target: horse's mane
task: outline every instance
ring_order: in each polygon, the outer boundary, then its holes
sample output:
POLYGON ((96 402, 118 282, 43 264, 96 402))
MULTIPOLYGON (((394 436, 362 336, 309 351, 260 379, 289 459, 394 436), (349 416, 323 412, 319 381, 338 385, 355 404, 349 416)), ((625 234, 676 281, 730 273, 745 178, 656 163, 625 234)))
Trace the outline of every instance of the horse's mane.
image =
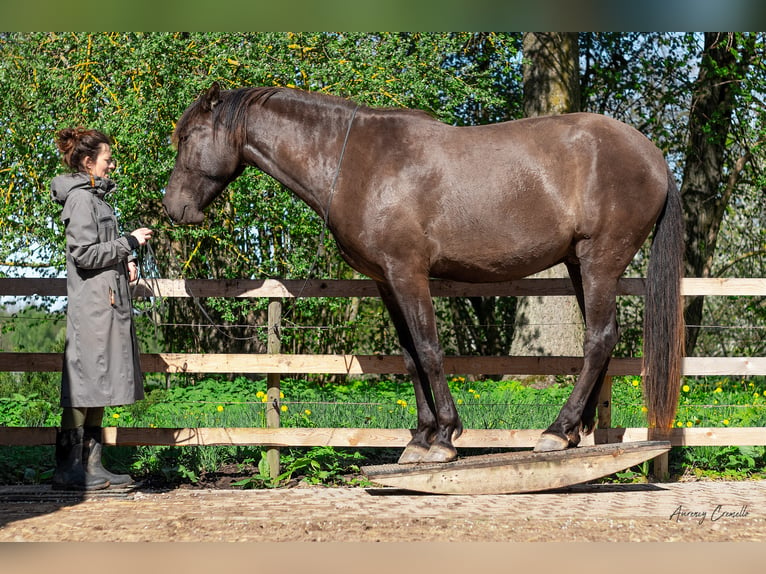
MULTIPOLYGON (((303 100, 309 98, 336 105, 342 103, 350 107, 356 104, 352 101, 334 95, 275 87, 247 87, 230 90, 221 90, 220 95, 220 100, 213 108, 213 120, 215 128, 222 127, 232 139, 233 145, 238 146, 244 144, 246 127, 247 111, 251 104, 256 103, 262 105, 276 94, 281 93, 290 99, 303 100)), ((180 134, 200 116, 209 111, 206 107, 205 95, 202 95, 186 109, 178 121, 172 136, 172 145, 177 146, 180 134)), ((426 116, 433 119, 431 115, 421 110, 402 108, 368 108, 364 106, 358 106, 377 113, 401 113, 426 116)))
MULTIPOLYGON (((220 100, 213 108, 213 117, 214 127, 223 127, 234 139, 234 144, 240 144, 244 141, 247 110, 252 103, 259 101, 263 103, 282 89, 277 87, 255 87, 221 91, 220 100)), ((173 145, 177 146, 180 134, 202 114, 207 113, 205 95, 202 95, 186 109, 177 123, 172 138, 173 145)))

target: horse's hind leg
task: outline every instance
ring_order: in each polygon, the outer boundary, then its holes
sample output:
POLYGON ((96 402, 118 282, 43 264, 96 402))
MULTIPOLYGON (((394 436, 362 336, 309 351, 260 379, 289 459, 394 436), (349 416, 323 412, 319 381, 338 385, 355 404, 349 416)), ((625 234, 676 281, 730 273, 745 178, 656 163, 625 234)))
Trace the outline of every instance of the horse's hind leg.
POLYGON ((592 427, 593 422, 588 419, 594 418, 598 394, 604 379, 612 351, 618 340, 618 334, 616 318, 616 288, 617 282, 616 278, 593 277, 586 274, 583 283, 583 298, 586 322, 583 368, 573 390, 554 423, 543 433, 534 450, 539 452, 561 450, 579 444, 581 427, 592 427))
MULTIPOLYGON (((602 386, 607 374, 609 359, 602 370, 589 396, 584 409, 581 421, 581 426, 583 434, 588 434, 595 429, 596 415, 599 398, 602 386)), ((583 317, 583 321, 587 326, 587 320, 584 295, 583 280, 579 263, 566 262, 566 266, 571 279, 577 302, 583 317)))
POLYGON ((400 464, 424 462, 447 462, 457 457, 457 452, 451 441, 462 433, 462 427, 443 372, 443 355, 438 339, 436 324, 427 278, 420 280, 409 277, 409 281, 397 282, 395 286, 378 281, 378 289, 395 325, 399 338, 406 367, 413 381, 417 407, 418 424, 413 437, 406 447, 399 460, 400 464))

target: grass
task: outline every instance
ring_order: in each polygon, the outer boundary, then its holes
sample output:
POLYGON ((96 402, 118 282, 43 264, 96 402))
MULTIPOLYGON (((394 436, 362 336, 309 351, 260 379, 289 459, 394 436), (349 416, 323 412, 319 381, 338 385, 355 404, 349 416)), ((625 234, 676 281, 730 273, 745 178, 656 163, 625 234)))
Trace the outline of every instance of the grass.
MULTIPOLYGON (((225 446, 217 447, 117 447, 105 449, 107 461, 115 470, 169 482, 199 482, 202 477, 224 467, 239 469, 245 476, 237 483, 243 487, 271 487, 300 475, 306 480, 336 485, 363 465, 394 461, 398 449, 283 449, 281 453, 282 481, 269 480, 262 447, 225 446)), ((157 381, 149 386, 146 398, 133 405, 106 409, 105 425, 128 427, 265 427, 265 379, 209 377, 196 382, 187 381, 167 389, 157 381)), ((354 380, 335 384, 324 384, 298 379, 283 379, 280 401, 282 427, 414 428, 417 419, 412 385, 399 379, 385 379, 374 382, 354 380)), ((449 382, 460 415, 466 428, 489 429, 544 428, 554 419, 572 387, 564 382, 540 390, 516 381, 471 381, 455 376, 449 382)), ((766 378, 740 379, 712 377, 685 379, 675 426, 686 427, 766 426, 766 378)), ((55 426, 59 423, 58 380, 54 374, 32 373, 23 376, 8 374, 0 385, 0 426, 55 426)), ((737 479, 766 476, 766 447, 730 447, 675 447, 671 453, 671 472, 676 476, 737 479)), ((0 483, 39 482, 48 480, 53 464, 53 447, 0 447, 0 483)), ((645 427, 640 377, 620 377, 613 380, 612 422, 615 427, 645 427)), ((649 469, 638 467, 617 475, 611 480, 628 481, 645 480, 649 469)))

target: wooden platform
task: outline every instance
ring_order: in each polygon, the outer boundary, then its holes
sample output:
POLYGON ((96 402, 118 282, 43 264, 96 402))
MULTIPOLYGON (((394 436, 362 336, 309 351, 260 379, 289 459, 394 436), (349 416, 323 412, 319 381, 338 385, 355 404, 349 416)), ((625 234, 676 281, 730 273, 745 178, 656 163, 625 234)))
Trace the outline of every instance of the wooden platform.
POLYGON ((374 483, 413 491, 440 494, 504 494, 534 492, 555 489, 591 481, 624 470, 665 453, 671 448, 670 441, 644 441, 631 443, 621 443, 579 447, 562 451, 539 453, 528 451, 484 455, 463 458, 449 463, 405 465, 392 464, 362 467, 361 471, 374 483))

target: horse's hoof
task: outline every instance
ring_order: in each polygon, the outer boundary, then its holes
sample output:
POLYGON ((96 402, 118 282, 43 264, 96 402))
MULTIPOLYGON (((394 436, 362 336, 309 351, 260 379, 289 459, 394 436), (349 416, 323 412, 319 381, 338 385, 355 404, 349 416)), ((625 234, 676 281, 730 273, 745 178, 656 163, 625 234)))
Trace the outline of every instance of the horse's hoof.
POLYGON ((564 450, 569 447, 569 442, 568 440, 553 434, 542 434, 534 448, 534 452, 548 452, 564 450))
POLYGON ((454 461, 457 457, 457 452, 455 448, 437 444, 432 444, 422 461, 428 463, 444 463, 454 461))
POLYGON ((398 460, 398 464, 416 464, 421 462, 425 459, 429 452, 429 449, 416 445, 408 445, 398 460))

